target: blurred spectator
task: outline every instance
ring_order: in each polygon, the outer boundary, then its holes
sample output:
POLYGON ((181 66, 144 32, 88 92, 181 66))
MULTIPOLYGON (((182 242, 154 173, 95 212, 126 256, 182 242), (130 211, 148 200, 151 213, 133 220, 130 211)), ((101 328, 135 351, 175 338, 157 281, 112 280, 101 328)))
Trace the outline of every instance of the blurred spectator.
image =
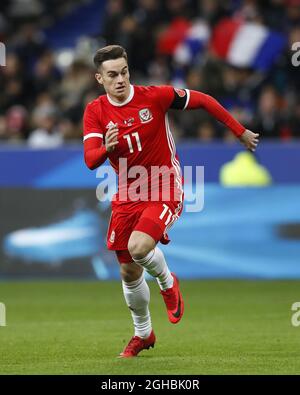
POLYGON ((75 108, 81 105, 82 98, 86 91, 92 87, 95 82, 94 73, 87 64, 81 61, 74 61, 70 68, 69 68, 64 76, 59 86, 59 99, 61 108, 65 111, 75 108))
POLYGON ((300 21, 300 1, 298 0, 287 0, 285 1, 287 8, 286 13, 287 11, 287 16, 289 23, 291 27, 299 27, 300 21))
POLYGON ((6 129, 7 137, 11 142, 16 141, 14 142, 19 142, 25 139, 28 135, 29 130, 28 121, 28 114, 25 108, 19 105, 15 105, 10 108, 7 112, 6 117, 6 129))
POLYGON ((149 66, 155 57, 156 37, 158 33, 157 29, 161 22, 163 22, 163 14, 159 2, 155 0, 137 0, 137 7, 133 14, 136 25, 136 32, 133 38, 133 50, 131 51, 130 58, 138 71, 148 75, 149 71, 149 66), (135 49, 138 48, 138 51, 135 49))
POLYGON ((39 58, 35 65, 34 76, 35 74, 34 82, 34 86, 35 94, 40 94, 38 93, 43 92, 47 91, 55 94, 54 88, 58 82, 60 82, 61 77, 60 73, 58 69, 55 65, 54 57, 51 51, 47 51, 39 58))
POLYGON ((28 97, 26 97, 26 93, 27 83, 23 70, 23 65, 17 55, 13 53, 8 53, 6 57, 6 66, 0 68, 1 75, 0 84, 0 89, 4 94, 0 94, 0 111, 5 111, 13 105, 18 104, 24 104, 28 103, 28 97))
POLYGON ((215 131, 215 129, 212 123, 208 121, 204 122, 205 123, 200 124, 197 130, 197 138, 201 140, 203 142, 209 142, 216 138, 215 131))
POLYGON ((257 115, 254 120, 252 128, 262 134, 263 137, 279 137, 282 129, 282 119, 280 111, 280 100, 279 96, 274 87, 270 86, 266 86, 262 91, 259 98, 257 111, 257 115))
POLYGON ((28 140, 28 145, 33 148, 54 148, 60 146, 63 142, 63 137, 57 127, 58 119, 57 108, 53 105, 43 105, 36 108, 33 114, 33 122, 37 128, 31 134, 28 140))
POLYGON ((39 28, 37 24, 33 23, 27 23, 22 25, 20 30, 18 36, 15 48, 16 52, 25 66, 27 70, 30 74, 33 73, 35 64, 39 58, 45 53, 48 48, 45 37, 41 30, 39 28))
POLYGON ((176 18, 180 18, 184 17, 185 18, 189 18, 193 17, 193 7, 192 9, 190 5, 188 0, 167 0, 163 2, 163 12, 165 16, 165 19, 169 21, 169 22, 176 18))
POLYGON ((7 140, 7 134, 6 121, 5 116, 0 116, 0 141, 3 140, 7 140))
POLYGON ((70 119, 66 118, 64 118, 59 122, 58 126, 58 130, 62 137, 63 137, 64 141, 72 141, 81 140, 82 138, 82 130, 81 123, 76 123, 70 119))
MULTIPOLYGON (((96 45, 119 44, 125 47, 128 53, 132 82, 138 84, 170 84, 204 92, 215 97, 241 122, 247 127, 261 133, 262 137, 279 138, 300 138, 300 67, 295 67, 291 61, 293 43, 300 42, 300 0, 227 0, 106 0, 104 17, 95 36, 81 36, 76 48, 61 52, 49 47, 46 28, 67 16, 75 8, 95 0, 4 0, 0 1, 0 41, 7 43, 7 67, 0 67, 0 140, 21 141, 28 139, 28 143, 33 146, 58 146, 65 141, 82 140, 82 116, 85 105, 104 91, 96 82, 94 76, 95 71, 91 62, 96 45), (288 43, 285 48, 274 61, 271 68, 261 71, 251 64, 233 67, 226 57, 220 57, 211 44, 215 26, 223 20, 228 21, 229 31, 221 31, 221 42, 238 27, 248 22, 255 25, 260 32, 276 31, 279 35, 283 35, 288 43), (186 61, 181 64, 175 54, 182 42, 188 43, 181 54, 186 61)), ((202 110, 185 112, 170 110, 170 120, 177 138, 197 139, 208 142, 216 138, 228 141, 236 141, 232 134, 202 110)), ((70 34, 68 24, 62 34, 70 34)))
POLYGON ((281 135, 282 138, 289 139, 293 137, 296 138, 300 138, 300 95, 298 94, 297 98, 293 98, 294 103, 291 106, 292 112, 288 112, 284 128, 283 129, 281 135))
POLYGON ((119 31, 119 27, 122 21, 126 14, 125 4, 123 0, 107 0, 106 9, 106 13, 104 17, 103 36, 108 43, 112 44, 117 43, 118 39, 119 31))
POLYGON ((20 18, 24 19, 27 18, 38 17, 42 14, 43 10, 43 3, 37 0, 14 0, 10 2, 8 9, 9 16, 15 19, 20 19, 20 18))
MULTIPOLYGON (((212 26, 223 16, 226 15, 226 2, 222 2, 218 0, 198 0, 198 11, 202 18, 212 26)), ((228 7, 229 3, 228 1, 227 5, 228 7)))

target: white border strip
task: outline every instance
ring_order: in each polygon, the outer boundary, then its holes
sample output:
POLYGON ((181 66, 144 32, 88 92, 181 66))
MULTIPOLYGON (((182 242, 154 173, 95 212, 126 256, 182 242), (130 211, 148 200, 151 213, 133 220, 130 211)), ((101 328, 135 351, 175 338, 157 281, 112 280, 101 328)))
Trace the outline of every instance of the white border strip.
POLYGON ((184 111, 186 109, 189 103, 190 97, 190 93, 189 89, 185 89, 185 90, 187 94, 186 103, 183 109, 184 111))
POLYGON ((166 114, 165 117, 165 127, 167 139, 169 147, 171 154, 171 162, 177 174, 176 183, 177 181, 177 186, 181 194, 180 197, 180 201, 177 206, 173 215, 172 214, 172 219, 166 227, 165 230, 164 234, 168 233, 167 232, 174 223, 179 217, 178 213, 179 213, 182 207, 183 203, 183 192, 181 176, 181 170, 179 162, 175 156, 176 152, 175 142, 174 141, 170 128, 168 118, 168 114, 166 114))
POLYGON ((103 134, 99 133, 90 133, 88 134, 83 137, 83 141, 84 141, 90 138, 94 137, 103 138, 103 134))

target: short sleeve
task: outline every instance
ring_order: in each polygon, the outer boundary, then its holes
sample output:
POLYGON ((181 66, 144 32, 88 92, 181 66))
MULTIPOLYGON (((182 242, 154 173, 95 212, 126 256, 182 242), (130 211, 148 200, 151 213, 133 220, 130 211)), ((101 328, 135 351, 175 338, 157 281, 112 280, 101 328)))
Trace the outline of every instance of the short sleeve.
POLYGON ((174 99, 174 88, 171 86, 165 85, 161 85, 163 86, 157 86, 153 87, 156 100, 159 102, 164 112, 167 112, 171 105, 174 99))
POLYGON ((88 104, 85 110, 83 118, 83 124, 84 134, 83 138, 84 144, 84 156, 85 162, 88 168, 94 169, 100 166, 107 158, 107 154, 103 139, 104 138, 100 123, 100 114, 99 102, 94 101, 88 104))
POLYGON ((94 102, 87 104, 85 111, 84 110, 83 123, 84 140, 90 137, 103 137, 100 124, 99 117, 96 111, 94 102))

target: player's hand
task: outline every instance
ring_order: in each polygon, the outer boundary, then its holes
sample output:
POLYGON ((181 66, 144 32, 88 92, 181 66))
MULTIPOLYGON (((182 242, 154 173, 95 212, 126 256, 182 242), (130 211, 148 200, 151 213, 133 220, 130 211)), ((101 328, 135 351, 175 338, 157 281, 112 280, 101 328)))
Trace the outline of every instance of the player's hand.
POLYGON ((248 149, 254 152, 256 150, 259 140, 259 135, 258 133, 254 133, 251 131, 247 129, 246 129, 244 133, 239 137, 240 142, 248 149))
POLYGON ((115 125, 111 127, 110 127, 107 132, 105 136, 105 143, 106 151, 108 152, 112 152, 115 148, 115 147, 118 143, 118 136, 119 130, 117 126, 115 125))

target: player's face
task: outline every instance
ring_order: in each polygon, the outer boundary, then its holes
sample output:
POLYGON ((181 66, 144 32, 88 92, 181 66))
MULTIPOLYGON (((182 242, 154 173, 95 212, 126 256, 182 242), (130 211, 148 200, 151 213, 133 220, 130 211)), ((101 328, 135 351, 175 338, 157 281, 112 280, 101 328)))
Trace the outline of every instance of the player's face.
POLYGON ((127 61, 123 58, 119 58, 117 59, 109 60, 102 63, 101 67, 100 72, 95 75, 96 78, 99 83, 102 84, 107 94, 114 100, 118 102, 123 102, 129 96, 130 90, 129 72, 128 67, 127 61))

